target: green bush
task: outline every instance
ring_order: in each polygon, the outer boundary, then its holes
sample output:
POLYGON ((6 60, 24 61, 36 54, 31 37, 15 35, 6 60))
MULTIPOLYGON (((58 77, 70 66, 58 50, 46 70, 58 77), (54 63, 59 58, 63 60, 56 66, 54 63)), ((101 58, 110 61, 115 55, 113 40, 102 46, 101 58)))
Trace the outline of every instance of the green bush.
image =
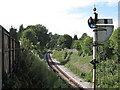
POLYGON ((78 51, 78 56, 81 56, 83 52, 82 51, 78 51))
POLYGON ((57 77, 55 73, 48 69, 47 65, 45 63, 42 59, 40 59, 39 55, 36 54, 38 53, 32 52, 34 53, 29 52, 31 51, 25 50, 24 51, 20 53, 20 56, 17 64, 15 68, 15 70, 13 74, 12 73, 10 79, 7 74, 4 74, 4 78, 3 87, 6 88, 55 88, 53 87, 60 88, 66 88, 69 86, 62 80, 58 78, 60 77, 57 77), (60 83, 59 85, 57 84, 60 83))
POLYGON ((56 51, 58 50, 54 51, 53 56, 53 57, 57 59, 57 61, 58 61, 62 64, 68 63, 66 62, 70 60, 69 59, 72 53, 72 51, 68 50, 56 51))
POLYGON ((67 55, 65 59, 65 61, 68 61, 70 57, 70 56, 72 53, 72 51, 67 51, 67 55))
POLYGON ((67 55, 67 51, 64 51, 63 54, 63 59, 66 59, 67 55))

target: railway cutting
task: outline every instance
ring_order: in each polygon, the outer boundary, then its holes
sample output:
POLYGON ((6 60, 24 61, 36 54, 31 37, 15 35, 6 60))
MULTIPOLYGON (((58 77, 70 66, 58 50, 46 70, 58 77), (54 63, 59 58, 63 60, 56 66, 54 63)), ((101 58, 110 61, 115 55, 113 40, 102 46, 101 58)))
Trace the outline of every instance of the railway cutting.
POLYGON ((86 89, 91 88, 92 88, 91 84, 89 82, 85 82, 81 79, 79 78, 66 68, 57 61, 54 59, 53 58, 51 53, 50 52, 46 54, 47 60, 46 61, 48 65, 57 75, 71 86, 71 87, 76 88, 81 88, 79 89, 84 90, 86 87, 86 89))

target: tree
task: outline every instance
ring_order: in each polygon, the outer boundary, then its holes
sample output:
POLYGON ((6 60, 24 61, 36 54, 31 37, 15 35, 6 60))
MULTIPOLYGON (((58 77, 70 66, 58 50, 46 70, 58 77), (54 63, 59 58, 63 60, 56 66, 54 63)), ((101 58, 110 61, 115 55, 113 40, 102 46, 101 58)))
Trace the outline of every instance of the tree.
POLYGON ((76 36, 75 34, 73 40, 78 40, 77 34, 76 36))
POLYGON ((17 40, 18 40, 17 31, 17 29, 16 29, 11 26, 10 31, 10 35, 17 40))
POLYGON ((111 59, 111 58, 113 55, 113 50, 114 50, 110 45, 111 42, 112 44, 112 40, 106 40, 108 41, 104 42, 104 52, 105 60, 106 58, 111 59))
POLYGON ((72 44, 72 48, 79 50, 79 51, 82 50, 81 43, 81 41, 79 40, 74 40, 72 44))
POLYGON ((111 41, 110 45, 112 49, 113 47, 113 50, 114 48, 113 53, 119 56, 117 57, 120 57, 120 28, 119 28, 115 30, 112 35, 110 39, 111 41))
POLYGON ((52 33, 49 33, 49 42, 47 44, 47 48, 49 49, 53 49, 54 47, 54 50, 57 46, 58 37, 59 39, 60 35, 56 34, 52 35, 52 33))
POLYGON ((79 40, 83 40, 88 37, 87 33, 83 33, 83 34, 79 40))
POLYGON ((44 54, 47 47, 46 46, 48 42, 49 44, 50 37, 49 39, 49 35, 48 33, 47 35, 48 31, 45 26, 39 24, 35 25, 31 25, 24 29, 24 31, 22 33, 21 39, 20 39, 23 44, 29 44, 25 46, 32 46, 32 48, 30 47, 28 48, 32 49, 37 50, 38 53, 41 54, 40 56, 42 56, 42 54, 44 54), (25 43, 26 40, 28 43, 25 43))
POLYGON ((46 45, 49 41, 49 35, 48 33, 47 35, 48 31, 45 26, 38 24, 36 25, 32 25, 28 26, 25 30, 31 29, 35 34, 36 36, 37 42, 40 42, 40 45, 42 51, 46 45))
POLYGON ((89 55, 89 56, 92 55, 92 46, 93 38, 91 37, 87 37, 83 42, 81 45, 82 45, 82 49, 84 54, 89 55))
POLYGON ((20 40, 21 35, 24 30, 23 24, 21 25, 20 25, 18 33, 18 37, 20 40))
POLYGON ((25 38, 31 42, 29 43, 33 43, 33 45, 36 45, 37 44, 37 40, 35 32, 31 29, 29 29, 25 30, 22 34, 21 40, 23 40, 25 38))
POLYGON ((72 42, 72 37, 67 34, 63 34, 65 35, 60 36, 60 38, 59 38, 57 43, 62 49, 67 48, 69 48, 70 50, 72 42))

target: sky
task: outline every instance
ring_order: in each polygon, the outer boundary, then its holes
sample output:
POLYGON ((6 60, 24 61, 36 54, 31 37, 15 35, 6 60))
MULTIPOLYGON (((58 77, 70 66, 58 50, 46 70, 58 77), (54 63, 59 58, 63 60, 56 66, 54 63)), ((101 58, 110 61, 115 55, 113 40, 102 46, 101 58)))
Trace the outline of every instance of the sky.
POLYGON ((0 3, 0 25, 1 25, 6 29, 9 31, 9 28, 12 26, 18 29, 21 24, 23 24, 24 27, 28 27, 26 26, 31 25, 41 24, 45 26, 48 30, 48 31, 53 33, 54 34, 56 33, 61 35, 66 34, 68 34, 72 36, 72 37, 76 34, 80 38, 83 33, 87 33, 90 36, 94 35, 92 29, 89 28, 88 23, 87 21, 90 16, 93 16, 93 13, 94 3, 97 9, 98 17, 99 18, 113 18, 114 29, 118 27, 118 1, 120 0, 1 0, 0 3))

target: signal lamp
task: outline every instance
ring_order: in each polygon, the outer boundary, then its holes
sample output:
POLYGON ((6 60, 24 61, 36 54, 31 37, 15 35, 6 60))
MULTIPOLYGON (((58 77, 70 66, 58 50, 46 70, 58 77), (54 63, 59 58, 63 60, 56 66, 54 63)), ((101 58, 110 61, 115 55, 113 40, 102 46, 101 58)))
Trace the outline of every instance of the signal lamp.
POLYGON ((91 16, 88 20, 88 24, 90 28, 93 28, 94 26, 94 21, 91 16))

